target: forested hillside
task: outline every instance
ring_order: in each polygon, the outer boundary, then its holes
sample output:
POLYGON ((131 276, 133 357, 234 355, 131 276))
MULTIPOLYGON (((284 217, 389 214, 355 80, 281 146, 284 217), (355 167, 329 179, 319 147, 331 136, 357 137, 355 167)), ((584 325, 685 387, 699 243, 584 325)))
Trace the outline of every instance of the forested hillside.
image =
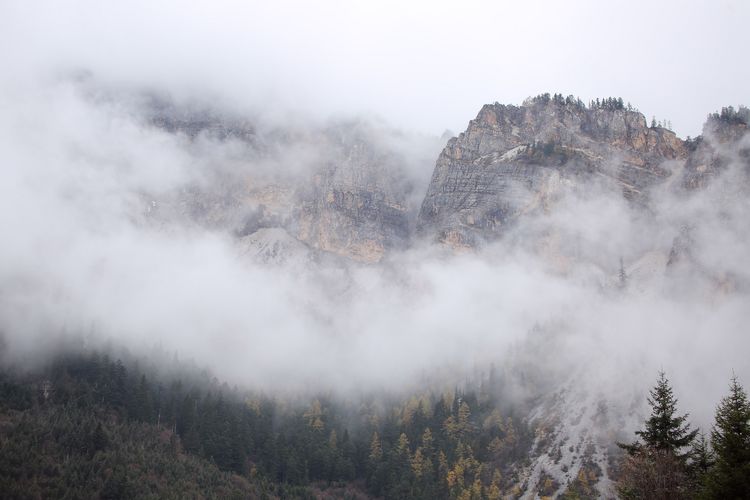
POLYGON ((4 372, 0 392, 3 425, 0 429, 0 483, 11 498, 88 497, 118 498, 140 496, 254 497, 369 496, 392 498, 495 498, 518 489, 518 468, 527 458, 533 431, 498 401, 499 388, 493 374, 488 375, 481 388, 417 394, 399 398, 375 394, 348 399, 322 395, 314 398, 276 397, 272 394, 247 393, 220 383, 204 372, 178 364, 159 375, 133 361, 127 363, 99 353, 61 355, 43 369, 22 375, 4 372))
MULTIPOLYGON (((488 499, 550 496, 562 487, 562 498, 598 498, 601 494, 595 485, 603 470, 581 450, 583 464, 574 480, 563 486, 545 472, 533 483, 523 472, 536 449, 548 446, 545 428, 520 417, 517 405, 502 402, 503 386, 493 369, 476 386, 445 392, 433 391, 399 397, 382 394, 307 397, 254 393, 228 387, 192 365, 175 361, 165 366, 125 357, 125 362, 97 352, 58 355, 53 361, 31 372, 4 371, 0 380, 0 486, 4 498, 438 498, 488 499)), ((630 498, 747 498, 750 461, 750 409, 746 393, 735 377, 716 412, 716 422, 708 438, 691 427, 688 416, 680 414, 670 385, 663 372, 648 399, 653 412, 632 444, 619 443, 624 453, 611 465, 610 476, 617 480, 617 494, 630 498)))

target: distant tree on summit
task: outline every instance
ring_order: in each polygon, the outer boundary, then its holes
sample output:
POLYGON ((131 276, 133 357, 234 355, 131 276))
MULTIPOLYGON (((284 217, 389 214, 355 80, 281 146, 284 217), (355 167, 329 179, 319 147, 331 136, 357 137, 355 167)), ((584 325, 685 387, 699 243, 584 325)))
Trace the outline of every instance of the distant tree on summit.
POLYGON ((714 113, 709 115, 709 119, 711 119, 731 124, 744 124, 746 125, 750 123, 750 109, 741 105, 736 111, 733 106, 723 107, 720 113, 714 113))

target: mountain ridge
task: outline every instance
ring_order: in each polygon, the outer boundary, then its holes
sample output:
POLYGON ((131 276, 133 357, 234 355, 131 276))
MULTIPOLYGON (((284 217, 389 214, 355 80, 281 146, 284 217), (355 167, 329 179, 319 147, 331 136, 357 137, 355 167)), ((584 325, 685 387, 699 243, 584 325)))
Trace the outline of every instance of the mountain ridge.
MULTIPOLYGON (((555 203, 567 192, 587 189, 588 184, 625 198, 632 205, 648 207, 650 190, 670 182, 686 193, 707 186, 729 163, 725 149, 738 148, 747 129, 747 108, 729 108, 709 116, 700 137, 683 139, 667 128, 647 123, 645 116, 616 97, 586 104, 570 96, 543 94, 526 100, 521 105, 485 104, 465 130, 442 146, 426 186, 420 187, 419 175, 410 172, 426 170, 430 151, 438 148, 436 141, 426 141, 419 160, 413 160, 397 142, 409 142, 414 137, 365 123, 335 122, 321 129, 286 130, 256 126, 246 120, 212 111, 182 111, 164 103, 147 105, 150 124, 171 134, 182 134, 191 142, 207 137, 222 144, 238 142, 246 148, 239 162, 261 162, 271 166, 261 173, 250 170, 232 174, 219 191, 192 187, 173 200, 150 200, 157 205, 172 206, 203 226, 221 224, 242 239, 260 229, 281 228, 315 254, 321 252, 364 263, 377 263, 394 250, 408 248, 423 240, 436 241, 453 249, 475 248, 498 239, 525 215, 553 210, 555 203), (298 176, 284 175, 290 167, 298 176)), ((747 147, 737 155, 748 162, 747 147)))

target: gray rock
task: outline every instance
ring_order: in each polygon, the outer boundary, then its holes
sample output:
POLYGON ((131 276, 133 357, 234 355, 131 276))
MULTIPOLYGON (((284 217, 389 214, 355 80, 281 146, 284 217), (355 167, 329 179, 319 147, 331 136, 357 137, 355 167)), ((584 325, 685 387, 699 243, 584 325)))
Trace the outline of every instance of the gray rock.
POLYGON ((449 141, 439 158, 419 214, 418 232, 454 246, 476 246, 480 241, 496 239, 520 215, 539 209, 548 209, 563 189, 572 188, 591 181, 619 191, 629 199, 638 200, 644 198, 649 187, 666 178, 671 173, 660 166, 666 160, 684 159, 688 153, 684 143, 667 129, 647 126, 645 118, 639 112, 622 109, 588 108, 574 100, 542 96, 526 100, 522 106, 485 105, 464 133, 449 141))
MULTIPOLYGON (((199 151, 209 142, 215 150, 229 144, 242 155, 231 168, 220 164, 176 192, 159 197, 145 196, 152 221, 176 220, 196 224, 206 228, 230 231, 240 238, 266 228, 280 228, 312 249, 366 262, 378 262, 389 250, 408 246, 417 209, 414 200, 415 184, 413 159, 398 144, 411 141, 408 136, 377 123, 362 121, 333 122, 323 126, 251 126, 247 121, 228 114, 200 108, 182 108, 156 100, 146 105, 147 122, 172 134, 180 134, 199 151)), ((439 146, 436 138, 422 143, 437 152, 439 146)), ((426 172, 431 166, 426 162, 422 167, 426 172)))

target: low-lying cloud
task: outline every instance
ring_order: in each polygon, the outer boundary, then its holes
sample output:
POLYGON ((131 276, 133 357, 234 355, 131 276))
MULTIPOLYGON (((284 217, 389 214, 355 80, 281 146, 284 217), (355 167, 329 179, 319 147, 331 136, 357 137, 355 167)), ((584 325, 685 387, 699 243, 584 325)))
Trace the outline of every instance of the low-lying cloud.
MULTIPOLYGON (((260 154, 239 142, 204 135, 194 139, 153 126, 132 101, 122 98, 95 99, 78 84, 67 80, 3 95, 0 141, 4 181, 0 185, 0 323, 6 361, 24 360, 53 348, 55 338, 69 334, 83 335, 96 343, 108 338, 144 353, 155 344, 212 367, 219 376, 243 385, 271 389, 400 389, 426 379, 457 380, 489 365, 523 365, 558 377, 576 374, 598 391, 627 393, 648 387, 661 367, 673 378, 679 398, 701 424, 710 421, 710 406, 723 392, 732 368, 743 381, 750 381, 747 332, 750 232, 746 223, 749 215, 744 167, 734 164, 707 189, 689 194, 665 185, 653 191, 649 210, 636 207, 618 195, 599 188, 568 193, 549 210, 523 218, 504 239, 477 252, 454 254, 423 241, 391 254, 377 266, 332 259, 299 266, 295 261, 267 266, 240 255, 235 234, 229 230, 178 220, 153 225, 146 215, 151 198, 168 197, 198 183, 209 188, 228 175, 230 183, 249 174, 303 176, 326 153, 301 140, 302 151, 260 154), (690 252, 681 263, 666 267, 675 240, 686 229, 690 232, 690 252), (618 278, 620 257, 628 274, 624 289, 618 278), (530 360, 526 345, 534 342, 530 360)), ((387 135, 383 143, 409 160, 411 182, 427 182, 432 166, 425 159, 427 148, 412 150, 387 135)))

